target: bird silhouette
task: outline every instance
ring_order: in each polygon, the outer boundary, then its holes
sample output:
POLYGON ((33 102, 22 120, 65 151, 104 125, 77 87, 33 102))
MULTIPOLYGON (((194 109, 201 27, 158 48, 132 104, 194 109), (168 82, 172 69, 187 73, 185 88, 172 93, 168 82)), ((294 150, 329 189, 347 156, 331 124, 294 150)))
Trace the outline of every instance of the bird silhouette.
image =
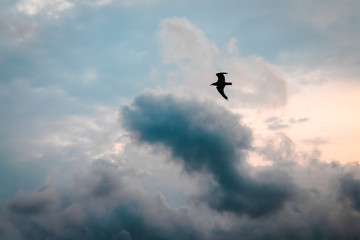
POLYGON ((212 83, 210 86, 216 86, 217 89, 220 94, 227 100, 228 100, 228 97, 225 95, 224 90, 225 86, 228 85, 232 85, 232 83, 230 82, 225 82, 225 78, 224 74, 228 74, 225 72, 218 72, 220 73, 216 73, 216 75, 218 78, 217 82, 212 83))

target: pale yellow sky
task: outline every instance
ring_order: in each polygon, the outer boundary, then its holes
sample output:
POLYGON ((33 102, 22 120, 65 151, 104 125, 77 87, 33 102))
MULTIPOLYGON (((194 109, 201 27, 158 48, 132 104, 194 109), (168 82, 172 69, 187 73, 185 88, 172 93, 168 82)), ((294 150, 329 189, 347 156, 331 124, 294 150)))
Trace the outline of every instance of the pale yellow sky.
POLYGON ((243 115, 245 123, 254 129, 254 143, 261 145, 265 139, 278 132, 283 133, 290 137, 295 144, 297 151, 305 151, 309 153, 315 148, 319 149, 321 153, 320 159, 328 162, 334 160, 344 163, 355 162, 360 162, 360 113, 359 109, 360 103, 360 83, 350 82, 327 82, 320 85, 308 85, 304 86, 297 92, 289 96, 288 102, 285 107, 277 109, 258 110, 236 111, 243 115), (287 124, 289 127, 276 130, 271 130, 267 129, 268 124, 263 122, 270 117, 277 117, 282 120, 281 124, 287 124), (308 117, 307 121, 296 123, 291 123, 289 119, 300 119, 308 117), (327 142, 321 144, 311 140, 323 141, 327 142))
POLYGON ((349 162, 360 161, 360 150, 359 146, 360 138, 360 83, 348 82, 329 82, 321 85, 313 86, 308 86, 299 93, 291 97, 287 106, 287 111, 292 115, 299 113, 305 114, 310 120, 298 126, 287 130, 289 135, 297 141, 312 138, 322 138, 328 140, 328 143, 320 146, 319 147, 322 152, 323 160, 327 161, 334 159, 344 163, 349 162))

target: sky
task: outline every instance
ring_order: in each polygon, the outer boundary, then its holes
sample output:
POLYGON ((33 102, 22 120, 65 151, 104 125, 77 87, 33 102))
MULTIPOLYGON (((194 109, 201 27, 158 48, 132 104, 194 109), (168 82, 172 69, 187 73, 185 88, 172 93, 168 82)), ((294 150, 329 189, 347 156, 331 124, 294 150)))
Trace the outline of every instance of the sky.
POLYGON ((9 240, 56 239, 274 239, 360 239, 360 207, 360 91, 360 2, 355 0, 250 1, 192 0, 177 1, 151 0, 0 0, 0 239, 9 240), (227 72, 226 80, 233 83, 224 89, 229 101, 224 100, 211 84, 217 80, 216 72, 227 72))

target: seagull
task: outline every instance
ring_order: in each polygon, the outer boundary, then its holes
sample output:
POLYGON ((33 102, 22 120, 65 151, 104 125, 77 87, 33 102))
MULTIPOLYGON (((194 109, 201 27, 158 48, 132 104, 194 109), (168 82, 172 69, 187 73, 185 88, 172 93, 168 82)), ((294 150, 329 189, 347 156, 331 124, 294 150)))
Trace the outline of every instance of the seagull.
POLYGON ((225 78, 224 74, 228 74, 225 72, 218 72, 220 73, 216 73, 217 77, 218 77, 218 81, 214 83, 213 83, 209 86, 216 86, 217 89, 220 94, 227 100, 228 100, 228 99, 224 92, 224 89, 226 85, 232 85, 232 83, 230 82, 225 82, 225 78))

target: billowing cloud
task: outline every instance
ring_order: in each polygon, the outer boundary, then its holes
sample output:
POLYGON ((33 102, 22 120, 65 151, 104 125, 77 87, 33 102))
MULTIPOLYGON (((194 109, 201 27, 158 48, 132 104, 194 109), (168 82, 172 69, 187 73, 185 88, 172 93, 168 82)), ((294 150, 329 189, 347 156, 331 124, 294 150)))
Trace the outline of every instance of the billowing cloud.
POLYGON ((252 1, 206 2, 183 1, 176 3, 158 0, 78 0, 4 0, 0 12, 0 36, 2 82, 0 88, 1 127, 0 158, 0 239, 22 240, 45 239, 291 239, 358 239, 360 235, 359 164, 348 165, 333 161, 325 163, 320 160, 358 161, 356 144, 358 84, 348 86, 349 78, 358 81, 359 46, 358 1, 348 0, 346 4, 332 0, 325 2, 302 1, 292 2, 280 0, 265 4, 252 1), (142 95, 121 113, 127 130, 141 142, 131 140, 117 120, 119 103, 127 102, 145 88, 160 89, 169 96, 142 95), (225 90, 230 102, 225 102, 209 84, 216 80, 216 71, 228 71, 227 80, 234 84, 225 90), (227 109, 247 116, 243 119, 216 105, 226 104, 227 109), (255 157, 266 164, 254 166, 247 164, 255 157), (300 151, 298 143, 305 143, 310 152, 300 151), (333 153, 340 146, 346 146, 339 155, 333 153), (227 14, 214 18, 220 8, 227 14), (147 69, 151 69, 151 81, 146 75, 147 69), (202 101, 180 99, 189 96, 202 101), (289 96, 288 109, 279 108, 287 103, 289 96), (160 59, 155 44, 159 44, 160 59), (158 26, 157 39, 153 36, 158 26))
POLYGON ((274 145, 272 150, 268 146, 267 152, 273 152, 277 149, 278 153, 269 154, 267 157, 272 158, 277 169, 283 169, 292 174, 297 186, 303 191, 290 201, 282 210, 277 212, 266 218, 256 219, 247 219, 240 223, 234 225, 230 228, 226 228, 217 227, 214 231, 215 239, 236 239, 240 238, 257 240, 258 239, 357 239, 360 233, 359 229, 356 227, 360 221, 360 215, 357 208, 358 200, 357 196, 359 184, 359 180, 355 178, 353 173, 359 171, 358 165, 342 165, 336 162, 328 163, 318 161, 318 152, 307 156, 297 154, 295 147, 293 143, 289 144, 289 140, 282 136, 280 142, 284 141, 283 146, 274 145), (285 164, 284 157, 298 161, 305 157, 308 161, 299 165, 295 162, 285 164))
POLYGON ((175 17, 162 20, 160 23, 161 28, 158 34, 159 39, 161 44, 161 53, 164 63, 170 64, 174 62, 179 63, 183 61, 190 60, 196 64, 207 63, 211 63, 215 60, 214 57, 219 51, 215 44, 210 41, 205 35, 203 31, 195 26, 189 21, 184 18, 179 18, 175 17))
POLYGON ((240 124, 237 116, 220 107, 205 103, 201 103, 194 100, 179 100, 171 96, 158 96, 146 94, 136 98, 131 107, 125 107, 122 111, 123 119, 125 128, 135 133, 139 140, 155 145, 159 144, 170 150, 174 161, 181 163, 187 172, 208 173, 212 175, 214 182, 210 187, 209 191, 200 198, 211 207, 219 211, 233 212, 237 214, 247 214, 253 217, 258 217, 269 214, 280 209, 283 205, 292 195, 291 184, 284 182, 280 184, 276 182, 276 177, 270 172, 263 173, 263 181, 253 179, 245 173, 244 169, 237 170, 237 163, 244 164, 244 151, 251 149, 252 134, 250 129, 240 124))
POLYGON ((182 81, 186 82, 188 87, 184 86, 176 87, 177 94, 202 93, 201 95, 214 96, 210 94, 210 88, 203 88, 216 79, 215 73, 221 71, 225 71, 230 73, 227 77, 233 84, 228 91, 233 92, 237 99, 231 99, 241 105, 263 107, 277 107, 285 105, 287 100, 287 84, 281 70, 268 62, 261 57, 255 56, 242 57, 238 54, 236 46, 236 39, 230 39, 227 47, 227 51, 224 51, 214 43, 206 37, 205 33, 185 18, 172 17, 162 20, 160 24, 160 29, 158 33, 158 37, 160 44, 160 54, 165 64, 175 63, 177 68, 169 71, 169 73, 176 72, 177 78, 173 79, 173 74, 168 75, 170 80, 182 81))
MULTIPOLYGON (((122 122, 125 128, 136 136, 138 140, 158 149, 157 154, 165 155, 183 169, 186 174, 181 174, 182 178, 191 178, 195 175, 207 183, 200 182, 194 186, 197 190, 196 201, 189 201, 183 207, 176 209, 170 205, 161 193, 151 193, 143 189, 141 179, 134 170, 112 161, 98 160, 77 170, 68 185, 54 181, 47 183, 37 191, 21 191, 0 207, 4 214, 0 216, 0 237, 6 239, 110 239, 219 239, 356 239, 360 233, 357 227, 360 221, 358 194, 359 182, 357 177, 358 165, 342 165, 336 162, 324 163, 319 161, 319 152, 315 151, 311 154, 297 152, 295 144, 284 134, 278 134, 276 139, 269 139, 267 145, 261 149, 252 147, 252 130, 242 124, 241 118, 225 109, 210 102, 200 102, 195 99, 190 100, 148 93, 138 96, 130 106, 126 106, 121 110, 122 122), (245 163, 251 150, 261 155, 273 165, 265 167, 254 167, 245 163), (306 160, 299 164, 299 160, 306 160)), ((131 155, 118 156, 119 163, 123 158, 131 158, 131 155)), ((147 161, 147 156, 143 153, 141 161, 147 161)), ((139 142, 128 142, 136 145, 135 149, 139 148, 139 142)), ((153 175, 148 180, 155 180, 157 176, 153 175)))
POLYGON ((202 239, 202 234, 192 225, 192 221, 188 218, 186 210, 175 210, 169 207, 161 194, 150 194, 138 188, 131 187, 126 179, 128 174, 110 163, 103 161, 98 161, 81 173, 69 188, 56 187, 29 193, 20 192, 8 204, 6 213, 7 221, 3 222, 0 218, 0 237, 15 236, 11 239, 123 239, 202 239), (12 232, 15 227, 16 231, 12 232))
POLYGON ((241 124, 238 117, 218 106, 191 100, 178 99, 171 96, 158 96, 150 94, 144 94, 136 98, 130 107, 125 107, 122 111, 124 127, 134 133, 138 140, 156 146, 161 146, 170 151, 172 160, 181 164, 187 173, 208 174, 212 176, 207 191, 200 191, 200 199, 212 209, 219 213, 234 213, 238 216, 225 227, 215 224, 211 235, 211 239, 238 239, 239 237, 249 239, 261 239, 265 238, 274 239, 350 239, 359 234, 356 225, 360 220, 360 215, 356 213, 358 204, 357 193, 358 180, 343 178, 345 173, 354 171, 354 166, 342 165, 335 162, 329 163, 322 163, 318 159, 320 153, 315 150, 311 155, 296 151, 296 146, 288 136, 278 133, 276 139, 269 139, 268 143, 265 148, 254 150, 273 164, 269 167, 258 167, 253 174, 247 174, 253 170, 245 164, 246 159, 243 153, 252 149, 251 144, 251 130, 241 124), (352 226, 347 230, 343 229, 347 225, 352 226), (286 175, 291 174, 292 180, 286 175))

